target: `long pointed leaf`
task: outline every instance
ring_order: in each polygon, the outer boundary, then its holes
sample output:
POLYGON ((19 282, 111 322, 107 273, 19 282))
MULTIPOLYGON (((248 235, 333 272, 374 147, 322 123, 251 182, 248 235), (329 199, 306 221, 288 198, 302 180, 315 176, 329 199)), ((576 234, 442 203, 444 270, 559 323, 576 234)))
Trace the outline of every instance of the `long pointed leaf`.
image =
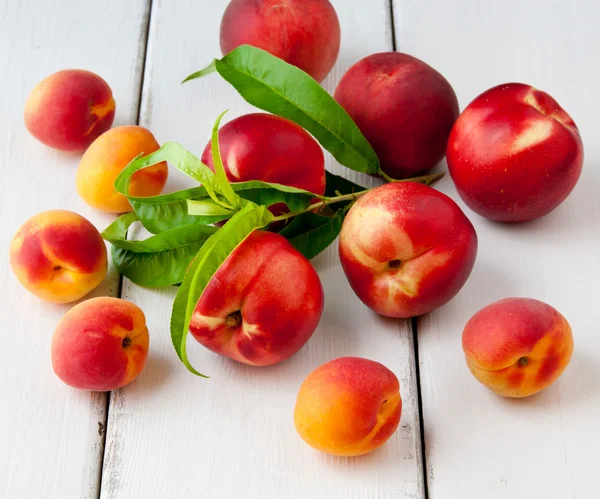
POLYGON ((130 162, 127 166, 119 175, 115 181, 115 189, 120 193, 124 195, 131 201, 145 200, 141 197, 129 196, 128 192, 131 176, 137 171, 164 161, 168 161, 173 166, 203 185, 210 197, 218 203, 218 199, 214 191, 215 174, 195 156, 183 148, 180 144, 173 142, 167 142, 158 150, 146 156, 139 156, 130 162))
POLYGON ((217 119, 213 127, 211 139, 211 150, 213 162, 215 170, 216 180, 220 191, 233 207, 239 207, 240 203, 240 197, 236 195, 227 178, 221 156, 220 151, 218 132, 220 123, 227 111, 224 111, 217 119))
MULTIPOLYGON (((261 49, 247 45, 241 45, 222 58, 213 62, 218 73, 236 89, 246 101, 259 108, 291 120, 308 130, 341 164, 355 170, 368 173, 377 173, 379 169, 379 160, 372 147, 346 112, 320 85, 306 73, 261 49)), ((209 71, 203 70, 188 77, 186 81, 209 74, 209 71)))
MULTIPOLYGON (((230 218, 231 215, 189 215, 187 202, 206 201, 210 199, 204 187, 200 186, 167 194, 144 198, 130 198, 130 202, 135 212, 146 229, 155 234, 174 228, 195 224, 212 224, 230 218)), ((241 198, 259 205, 269 206, 276 203, 284 203, 294 212, 300 212, 307 208, 311 199, 319 196, 304 190, 292 187, 258 181, 231 183, 232 188, 241 198)))
POLYGON ((153 287, 163 287, 178 284, 182 282, 189 264, 208 238, 217 231, 216 227, 196 225, 169 230, 143 240, 130 240, 126 239, 128 229, 137 219, 136 213, 127 213, 116 220, 102 233, 103 237, 112 244, 112 255, 114 263, 121 274, 140 286, 153 287))
POLYGON ((340 233, 343 221, 347 211, 346 209, 339 209, 333 217, 326 217, 320 216, 311 212, 307 212, 295 217, 290 224, 283 228, 279 233, 288 239, 292 245, 308 259, 312 259, 332 244, 340 233))
POLYGON ((186 83, 188 81, 205 76, 212 73, 216 71, 215 60, 213 60, 208 66, 203 69, 196 72, 190 75, 183 80, 182 83, 186 83))

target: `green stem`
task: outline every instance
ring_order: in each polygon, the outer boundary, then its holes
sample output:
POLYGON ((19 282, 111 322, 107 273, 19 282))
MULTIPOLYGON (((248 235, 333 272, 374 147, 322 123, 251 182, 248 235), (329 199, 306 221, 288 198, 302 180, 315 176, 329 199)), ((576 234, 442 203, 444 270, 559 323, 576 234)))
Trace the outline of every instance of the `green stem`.
MULTIPOLYGON (((333 204, 345 201, 352 201, 357 199, 368 192, 373 189, 367 189, 365 190, 349 194, 348 194, 325 198, 318 202, 310 205, 307 209, 299 212, 291 212, 273 218, 271 223, 289 219, 310 211, 317 212, 327 205, 333 204)), ((382 172, 379 172, 387 182, 415 182, 422 183, 426 185, 430 185, 444 176, 444 172, 437 173, 429 175, 422 176, 399 180, 396 180, 391 178, 382 172)))
POLYGON ((394 179, 386 174, 386 173, 380 170, 378 173, 382 178, 388 182, 414 182, 421 183, 427 185, 431 185, 438 180, 442 178, 446 174, 443 172, 433 174, 416 177, 404 179, 394 179))
POLYGON ((328 205, 345 201, 349 201, 357 199, 371 190, 370 188, 366 190, 357 192, 333 197, 326 198, 316 203, 312 204, 306 209, 302 211, 298 212, 292 212, 281 215, 273 218, 271 223, 289 219, 302 214, 310 211, 315 212, 319 211, 324 207, 328 205))

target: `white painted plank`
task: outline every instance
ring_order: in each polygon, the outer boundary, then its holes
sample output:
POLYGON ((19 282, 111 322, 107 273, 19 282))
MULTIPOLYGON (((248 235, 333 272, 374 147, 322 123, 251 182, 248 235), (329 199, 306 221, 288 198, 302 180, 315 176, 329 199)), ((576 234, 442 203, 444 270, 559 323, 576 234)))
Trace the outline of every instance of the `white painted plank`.
MULTIPOLYGON (((423 498, 418 415, 412 338, 408 323, 384 320, 369 312, 353 294, 343 275, 335 245, 314 261, 325 287, 326 309, 321 324, 309 344, 288 362, 269 368, 250 368, 213 354, 191 340, 188 349, 193 364, 213 378, 204 381, 188 373, 176 357, 169 335, 169 314, 175 290, 144 290, 126 281, 122 296, 137 303, 147 315, 152 342, 147 367, 133 385, 112 393, 101 497, 107 499, 138 497, 276 498, 285 497, 423 498), (380 361, 393 370, 401 380, 404 409, 400 429, 384 448, 366 457, 355 459, 330 458, 310 449, 297 436, 292 422, 296 393, 304 377, 317 365, 342 355, 357 355, 380 361)), ((225 109, 231 109, 228 120, 251 110, 249 106, 217 75, 181 86, 181 79, 206 64, 219 53, 218 28, 227 1, 201 2, 194 0, 180 1, 175 9, 163 0, 153 0, 141 123, 149 127, 161 141, 175 140, 199 155, 208 140, 214 119, 225 109)), ((360 0, 338 0, 334 2, 341 21, 343 42, 339 63, 324 85, 331 91, 343 72, 354 62, 367 54, 392 48, 388 0, 367 3, 360 0)), ((345 172, 350 179, 373 185, 374 179, 345 172)), ((173 174, 169 187, 173 189, 184 184, 173 174)), ((331 171, 343 172, 330 158, 327 165, 331 171)))
MULTIPOLYGON (((3 328, 0 338, 0 498, 93 498, 98 497, 103 438, 99 431, 99 423, 105 424, 106 395, 80 392, 63 385, 53 373, 50 360, 50 341, 55 325, 70 306, 43 303, 23 289, 12 274, 8 261, 8 247, 13 234, 26 219, 39 212, 51 209, 69 209, 85 216, 102 229, 113 217, 99 215, 80 200, 75 189, 75 172, 80 156, 56 152, 38 143, 27 132, 23 123, 23 109, 29 91, 45 76, 63 68, 80 68, 92 70, 106 79, 112 88, 117 104, 116 124, 133 123, 137 117, 141 66, 148 4, 146 0, 129 1, 125 4, 118 1, 72 0, 59 2, 0 0, 0 152, 0 216, 2 227, 0 234, 0 280, 2 287, 0 306, 3 328)), ((112 268, 106 280, 93 294, 105 295, 118 293, 118 276, 112 268)))
MULTIPOLYGON (((473 0, 423 2, 396 0, 394 7, 398 49, 420 57, 442 72, 454 86, 463 109, 477 94, 494 85, 509 81, 523 81, 551 93, 572 116, 582 132, 586 156, 582 178, 570 198, 559 209, 541 220, 524 225, 501 225, 489 223, 465 208, 478 233, 481 247, 473 274, 462 292, 449 304, 418 323, 418 333, 425 432, 427 475, 431 499, 532 497, 550 499, 597 497, 597 443, 600 436, 597 425, 600 409, 600 343, 598 339, 598 295, 600 231, 600 204, 598 200, 600 153, 597 94, 600 83, 600 71, 596 61, 600 39, 597 22, 600 17, 598 2, 537 0, 497 2, 473 0), (471 315, 486 304, 506 296, 529 296, 544 300, 559 309, 573 325, 576 348, 571 364, 560 381, 543 393, 526 400, 512 401, 494 396, 472 378, 465 364, 461 347, 462 328, 471 315)), ((439 188, 459 200, 450 179, 446 178, 439 188)))

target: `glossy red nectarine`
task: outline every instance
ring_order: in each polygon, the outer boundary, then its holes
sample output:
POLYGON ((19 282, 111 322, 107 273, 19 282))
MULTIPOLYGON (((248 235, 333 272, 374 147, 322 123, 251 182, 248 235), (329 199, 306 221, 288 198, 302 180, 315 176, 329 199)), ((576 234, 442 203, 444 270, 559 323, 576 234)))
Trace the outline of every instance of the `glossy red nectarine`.
POLYGON ((339 250, 342 267, 351 286, 357 295, 365 304, 378 313, 389 317, 406 318, 428 313, 446 303, 458 293, 471 273, 477 252, 477 237, 473 226, 455 202, 444 194, 428 186, 411 182, 385 184, 370 191, 359 199, 350 210, 343 224, 340 236, 339 250))
POLYGON ((502 222, 524 222, 544 216, 564 201, 573 189, 580 176, 583 160, 583 147, 579 132, 572 119, 551 96, 530 86, 518 83, 510 83, 495 87, 483 93, 470 103, 457 120, 449 138, 447 156, 449 171, 461 197, 468 206, 477 213, 489 219, 502 222))
MULTIPOLYGON (((232 182, 257 180, 300 188, 316 194, 324 195, 326 183, 323 151, 317 141, 301 127, 290 120, 266 113, 254 113, 241 116, 224 125, 219 131, 219 143, 221 155, 227 177, 232 182)), ((206 146, 201 161, 214 170, 210 141, 206 146)), ((279 203, 270 208, 275 215, 288 211, 283 203, 279 203)))
POLYGON ((255 231, 242 242, 228 257, 215 274, 205 289, 193 313, 189 331, 203 345, 213 351, 249 365, 262 366, 274 364, 289 358, 307 342, 317 327, 323 308, 323 291, 318 275, 306 258, 294 248, 283 236, 271 232, 255 231))

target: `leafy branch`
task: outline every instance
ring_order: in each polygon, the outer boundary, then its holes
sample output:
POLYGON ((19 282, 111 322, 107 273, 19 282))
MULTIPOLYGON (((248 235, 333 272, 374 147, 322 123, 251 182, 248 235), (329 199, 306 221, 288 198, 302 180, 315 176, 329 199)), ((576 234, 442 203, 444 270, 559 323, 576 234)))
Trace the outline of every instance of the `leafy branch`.
MULTIPOLYGON (((339 163, 353 170, 370 174, 378 174, 388 182, 402 181, 402 179, 393 179, 382 170, 380 162, 374 150, 350 116, 324 88, 309 75, 300 69, 261 49, 248 45, 240 45, 222 58, 213 60, 207 67, 186 77, 182 83, 206 76, 216 71, 224 79, 233 86, 246 101, 261 109, 291 120, 308 130, 336 159, 339 163)), ((431 183, 444 175, 438 173, 439 177, 423 176, 423 183, 431 183)), ((420 181, 416 179, 408 179, 412 181, 420 181)))
MULTIPOLYGON (((186 340, 192 316, 205 288, 226 259, 254 230, 265 228, 277 230, 308 258, 312 258, 332 244, 340 232, 345 216, 355 201, 370 190, 327 172, 325 196, 293 187, 259 181, 233 183, 228 181, 220 151, 218 132, 224 113, 216 119, 211 136, 211 149, 214 171, 177 143, 169 142, 153 153, 135 158, 121 173, 115 181, 115 190, 126 196, 134 211, 121 216, 103 232, 103 237, 112 244, 113 260, 121 273, 136 283, 145 286, 163 286, 180 284, 173 306, 171 317, 171 337, 178 356, 190 371, 197 375, 206 377, 191 366, 187 355, 186 340), (160 196, 138 197, 129 195, 129 185, 133 173, 166 160, 200 185, 160 196), (127 240, 127 231, 137 221, 153 235, 141 241, 127 240), (284 203, 290 211, 276 217, 267 208, 278 203, 284 203), (226 220, 221 228, 213 225, 226 220)), ((247 101, 260 108, 293 121, 307 130, 343 165, 356 171, 379 175, 389 182, 412 181, 430 185, 444 175, 439 173, 401 180, 392 179, 383 172, 374 150, 344 109, 309 75, 262 50, 242 45, 206 68, 188 77, 186 81, 217 71, 225 80, 232 84, 247 101)))

